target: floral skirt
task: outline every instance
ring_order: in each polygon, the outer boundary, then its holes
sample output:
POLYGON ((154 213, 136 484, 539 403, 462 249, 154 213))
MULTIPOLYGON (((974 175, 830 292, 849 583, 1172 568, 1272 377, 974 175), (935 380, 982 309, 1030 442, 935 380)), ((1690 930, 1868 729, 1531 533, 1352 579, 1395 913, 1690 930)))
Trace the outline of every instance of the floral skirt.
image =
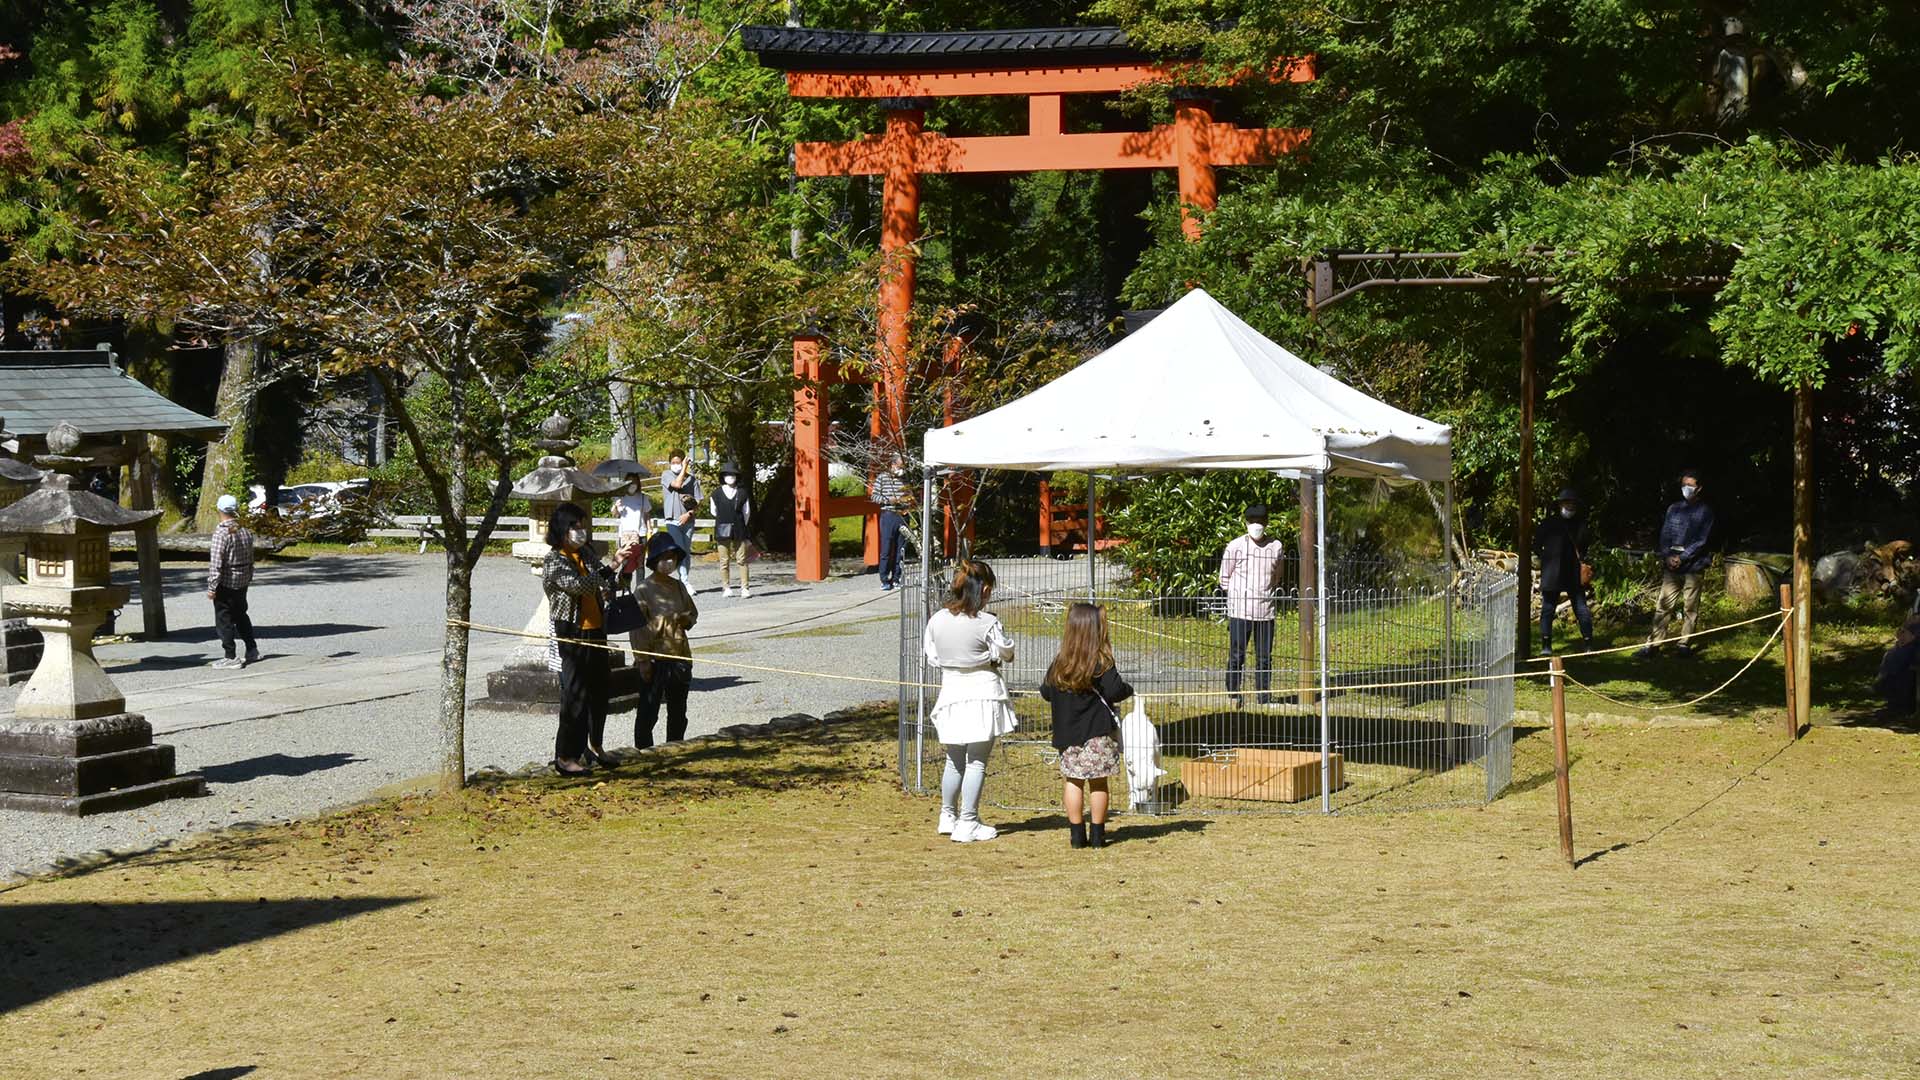
POLYGON ((1061 752, 1060 765, 1062 776, 1068 779, 1101 779, 1118 773, 1121 760, 1121 747, 1113 736, 1097 736, 1084 743, 1070 747, 1061 752))

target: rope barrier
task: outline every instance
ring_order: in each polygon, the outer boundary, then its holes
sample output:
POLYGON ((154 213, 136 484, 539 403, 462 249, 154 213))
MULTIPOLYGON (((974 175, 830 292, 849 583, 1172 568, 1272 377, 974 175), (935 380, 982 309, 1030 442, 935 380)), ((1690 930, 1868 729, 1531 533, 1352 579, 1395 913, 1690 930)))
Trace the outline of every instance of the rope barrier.
MULTIPOLYGON (((1784 626, 1784 619, 1792 614, 1793 608, 1789 607, 1738 622, 1693 632, 1689 637, 1698 637, 1742 627, 1775 618, 1781 618, 1784 626)), ((1555 654, 1562 660, 1573 659, 1635 651, 1648 646, 1647 642, 1578 653, 1555 654)), ((1527 657, 1525 662, 1539 664, 1550 663, 1554 656, 1527 657)))
POLYGON ((1730 678, 1705 694, 1686 702, 1661 706, 1639 705, 1615 699, 1599 692, 1569 675, 1565 675, 1568 681, 1590 695, 1620 707, 1655 712, 1662 712, 1688 708, 1719 694, 1741 677, 1771 649, 1774 641, 1780 637, 1786 624, 1784 618, 1767 640, 1748 662, 1730 678))
MULTIPOLYGON (((606 641, 572 638, 476 623, 465 620, 448 619, 447 625, 479 632, 595 648, 648 659, 689 660, 694 658, 648 651, 606 641)), ((701 658, 701 663, 725 668, 908 688, 941 689, 941 684, 875 677, 858 676, 752 664, 741 661, 701 658)), ((1547 671, 1479 675, 1439 680, 1418 680, 1357 684, 1337 684, 1326 687, 1329 693, 1368 690, 1450 685, 1547 677, 1547 671)), ((1260 695, 1260 691, 1238 692, 1222 691, 1184 691, 1140 692, 1134 695, 1143 699, 1176 698, 1180 699, 1260 695)), ((1321 691, 1317 684, 1307 688, 1265 691, 1268 697, 1295 697, 1321 691)), ((1038 696, 1038 690, 1009 689, 1009 694, 1015 696, 1038 696)))

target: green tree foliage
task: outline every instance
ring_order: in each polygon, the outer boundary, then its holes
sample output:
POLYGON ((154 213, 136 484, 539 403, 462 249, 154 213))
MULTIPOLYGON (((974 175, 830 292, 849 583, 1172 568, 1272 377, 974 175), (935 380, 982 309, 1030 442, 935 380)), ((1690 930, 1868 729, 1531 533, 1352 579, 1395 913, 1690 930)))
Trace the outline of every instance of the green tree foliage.
MULTIPOLYGON (((1626 541, 1652 527, 1672 469, 1689 459, 1721 476, 1720 497, 1748 508, 1734 534, 1783 537, 1787 386, 1847 379, 1820 398, 1829 426, 1850 432, 1842 456, 1876 461, 1874 470, 1827 472, 1823 503, 1833 513, 1880 513, 1911 476, 1894 423, 1861 423, 1864 402, 1914 399, 1910 287, 1916 223, 1902 129, 1920 110, 1920 13, 1908 5, 1858 0, 1833 4, 1538 0, 1405 4, 1376 0, 1104 0, 1094 13, 1124 21, 1150 47, 1206 59, 1223 73, 1262 68, 1282 56, 1314 56, 1320 79, 1303 87, 1242 85, 1233 98, 1249 119, 1311 125, 1312 151, 1279 170, 1234 175, 1201 244, 1181 243, 1167 212, 1128 294, 1139 304, 1163 302, 1189 281, 1200 283, 1259 326, 1395 403, 1454 424, 1463 509, 1485 542, 1502 543, 1512 520, 1511 481, 1517 462, 1517 310, 1525 298, 1508 290, 1385 290, 1359 296, 1312 322, 1299 302, 1300 260, 1331 250, 1452 250, 1487 272, 1551 275, 1541 327, 1544 401, 1538 430, 1542 489, 1573 483, 1593 496, 1603 534, 1626 541), (1728 279, 1718 293, 1675 293, 1662 285, 1695 274, 1728 279)), ((1878 404, 1865 415, 1905 414, 1878 404)))
POLYGON ((76 228, 67 245, 82 257, 15 265, 37 290, 76 312, 168 324, 211 335, 261 337, 314 375, 372 372, 380 378, 440 514, 447 566, 445 720, 447 784, 461 783, 468 616, 472 570, 507 499, 506 487, 534 425, 552 406, 541 364, 547 312, 556 300, 588 282, 609 243, 645 250, 705 218, 697 193, 723 190, 731 158, 725 141, 650 107, 643 94, 589 97, 529 79, 442 99, 382 70, 319 58, 297 64, 285 86, 289 104, 313 126, 296 140, 265 132, 219 133, 217 144, 176 170, 136 152, 100 148, 79 167, 82 181, 108 211, 99 226, 76 228), (418 416, 401 388, 426 378, 445 388, 445 413, 418 416), (491 494, 477 529, 464 524, 471 491, 491 494))

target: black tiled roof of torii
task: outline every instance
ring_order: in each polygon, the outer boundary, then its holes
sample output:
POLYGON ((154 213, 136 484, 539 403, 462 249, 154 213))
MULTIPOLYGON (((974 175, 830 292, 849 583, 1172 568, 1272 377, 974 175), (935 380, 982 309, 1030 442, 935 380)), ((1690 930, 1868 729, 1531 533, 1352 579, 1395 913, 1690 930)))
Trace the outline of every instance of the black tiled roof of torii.
POLYGON ((929 60, 950 59, 954 66, 1001 62, 1009 66, 1025 66, 1040 58, 1050 62, 1139 61, 1144 57, 1132 48, 1123 29, 1113 26, 895 33, 748 25, 741 30, 743 44, 767 67, 811 71, 909 69, 924 67, 929 60))

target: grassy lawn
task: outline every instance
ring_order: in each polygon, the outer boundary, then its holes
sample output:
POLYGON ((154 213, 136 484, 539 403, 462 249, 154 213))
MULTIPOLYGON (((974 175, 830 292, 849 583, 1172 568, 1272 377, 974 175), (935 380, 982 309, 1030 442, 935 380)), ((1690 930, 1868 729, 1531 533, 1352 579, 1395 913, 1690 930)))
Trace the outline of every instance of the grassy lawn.
POLYGON ((1569 872, 1555 852, 1550 752, 1538 727, 1522 728, 1512 792, 1489 807, 1383 815, 1127 820, 1106 852, 1070 852, 1057 814, 997 815, 1003 837, 963 848, 933 835, 932 803, 898 791, 891 719, 772 739, 692 743, 623 767, 608 782, 514 781, 438 799, 411 798, 122 861, 0 893, 0 949, 14 960, 0 986, 0 1054, 9 1076, 168 1077, 257 1066, 259 1077, 955 1075, 1887 1077, 1920 1073, 1920 918, 1911 841, 1920 804, 1914 731, 1823 722, 1790 747, 1764 717, 1705 724, 1576 723, 1574 809, 1581 868, 1569 872))

